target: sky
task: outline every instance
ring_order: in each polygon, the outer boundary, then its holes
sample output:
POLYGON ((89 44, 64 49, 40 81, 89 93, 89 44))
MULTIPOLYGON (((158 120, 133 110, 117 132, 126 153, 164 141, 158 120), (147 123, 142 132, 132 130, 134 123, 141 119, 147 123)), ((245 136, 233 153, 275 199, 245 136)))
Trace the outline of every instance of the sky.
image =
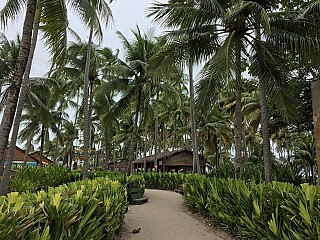
MULTIPOLYGON (((110 5, 114 18, 114 22, 110 27, 105 28, 104 39, 100 46, 105 47, 109 47, 113 49, 120 49, 120 57, 121 55, 121 43, 115 32, 120 31, 129 39, 132 37, 131 30, 136 28, 137 24, 142 31, 148 31, 151 27, 156 28, 157 32, 161 32, 161 29, 157 28, 150 18, 146 18, 147 12, 147 8, 151 6, 154 1, 152 0, 114 0, 110 5)), ((48 61, 50 57, 42 43, 38 40, 31 73, 31 77, 42 76, 48 71, 50 64, 48 61)), ((24 13, 21 13, 16 20, 5 29, 0 29, 1 32, 4 32, 8 39, 13 40, 19 32, 20 36, 22 32, 22 26, 24 18, 24 13)), ((88 32, 82 24, 81 24, 76 16, 71 14, 69 22, 71 28, 75 30, 79 34, 83 41, 88 40, 88 32)), ((6 0, 0 0, 0 10, 5 4, 6 0)), ((159 2, 166 2, 166 0, 156 0, 159 2)), ((93 41, 97 44, 97 40, 93 41)))

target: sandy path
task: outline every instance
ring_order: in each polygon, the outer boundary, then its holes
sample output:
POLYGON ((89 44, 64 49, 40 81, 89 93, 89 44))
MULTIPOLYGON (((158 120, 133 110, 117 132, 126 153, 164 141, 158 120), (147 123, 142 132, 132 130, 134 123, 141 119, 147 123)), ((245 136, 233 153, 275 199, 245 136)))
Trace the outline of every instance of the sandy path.
POLYGON ((149 197, 149 202, 141 205, 129 205, 129 210, 126 214, 123 230, 119 237, 122 240, 128 239, 147 240, 226 240, 232 240, 232 238, 225 233, 218 231, 202 222, 188 211, 184 203, 183 197, 179 194, 171 191, 153 190, 146 189, 145 196, 149 197), (140 232, 136 234, 132 234, 132 229, 141 228, 140 232))

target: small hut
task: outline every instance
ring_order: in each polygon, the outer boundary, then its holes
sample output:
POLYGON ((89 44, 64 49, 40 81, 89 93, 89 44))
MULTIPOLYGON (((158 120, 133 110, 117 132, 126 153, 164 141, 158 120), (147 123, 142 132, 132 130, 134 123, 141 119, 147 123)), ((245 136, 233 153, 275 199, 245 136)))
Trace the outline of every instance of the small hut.
POLYGON ((128 163, 128 159, 127 158, 123 158, 115 161, 109 162, 108 166, 108 170, 124 172, 127 172, 128 163))
MULTIPOLYGON (((158 171, 165 172, 176 172, 191 173, 193 166, 193 152, 189 150, 183 149, 185 150, 180 150, 168 152, 157 154, 157 164, 158 165, 154 166, 155 155, 148 156, 144 158, 139 159, 133 162, 135 172, 141 169, 143 169, 144 161, 145 159, 146 163, 146 169, 153 169, 156 167, 158 171)), ((201 155, 199 155, 200 167, 202 172, 205 172, 205 158, 201 155)))

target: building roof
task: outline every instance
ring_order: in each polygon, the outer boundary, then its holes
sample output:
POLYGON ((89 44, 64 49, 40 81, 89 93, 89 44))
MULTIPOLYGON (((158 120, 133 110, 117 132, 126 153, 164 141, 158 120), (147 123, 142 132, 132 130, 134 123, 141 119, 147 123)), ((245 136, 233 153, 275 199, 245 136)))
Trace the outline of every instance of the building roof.
POLYGON ((113 167, 114 164, 119 165, 125 165, 123 164, 127 165, 128 163, 128 159, 127 158, 123 158, 121 159, 117 159, 119 160, 109 162, 108 166, 109 164, 109 166, 112 165, 113 167))
MULTIPOLYGON (((40 151, 35 151, 29 154, 29 156, 31 156, 37 160, 39 163, 40 159, 40 151)), ((42 161, 48 164, 52 164, 54 162, 45 156, 42 156, 42 161)))
MULTIPOLYGON (((13 161, 22 161, 24 160, 25 150, 24 150, 17 146, 15 146, 13 161)), ((34 157, 28 154, 28 156, 27 161, 32 162, 38 162, 38 160, 34 157)), ((9 147, 8 145, 5 151, 5 157, 6 159, 8 154, 9 148, 9 147)))
MULTIPOLYGON (((180 150, 179 150, 167 152, 157 154, 157 160, 167 157, 169 157, 186 151, 187 152, 191 153, 192 155, 192 151, 186 149, 182 149, 180 150)), ((149 156, 145 157, 147 158, 141 157, 143 158, 138 159, 132 163, 143 163, 145 158, 146 162, 150 162, 154 161, 154 159, 155 155, 151 155, 149 156)))

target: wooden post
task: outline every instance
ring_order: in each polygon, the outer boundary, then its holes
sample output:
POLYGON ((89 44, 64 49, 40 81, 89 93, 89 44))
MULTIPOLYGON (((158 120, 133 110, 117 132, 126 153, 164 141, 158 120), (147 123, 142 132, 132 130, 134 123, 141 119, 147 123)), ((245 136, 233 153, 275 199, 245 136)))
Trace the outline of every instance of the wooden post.
POLYGON ((314 125, 314 136, 316 148, 316 152, 318 168, 318 180, 317 182, 319 186, 320 184, 320 179, 319 181, 320 175, 320 79, 317 79, 311 83, 312 104, 313 111, 314 125))

